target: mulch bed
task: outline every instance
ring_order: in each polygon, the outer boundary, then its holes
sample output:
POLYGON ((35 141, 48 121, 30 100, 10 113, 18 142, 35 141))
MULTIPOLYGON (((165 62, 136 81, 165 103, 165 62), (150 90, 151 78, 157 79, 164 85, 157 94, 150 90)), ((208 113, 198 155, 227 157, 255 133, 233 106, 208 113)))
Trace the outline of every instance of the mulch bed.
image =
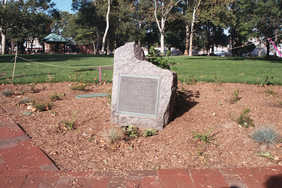
POLYGON ((71 82, 64 83, 49 83, 39 84, 35 86, 37 93, 29 93, 30 85, 0 85, 1 94, 7 88, 16 93, 9 97, 1 96, 0 105, 10 117, 14 121, 24 129, 38 147, 42 149, 54 162, 59 169, 73 171, 123 171, 137 170, 182 168, 228 168, 253 167, 281 165, 282 155, 282 146, 278 145, 269 146, 257 143, 249 136, 256 128, 263 125, 272 126, 282 134, 282 109, 280 104, 282 100, 282 86, 259 87, 254 85, 228 83, 219 85, 211 83, 200 83, 193 85, 179 84, 178 88, 181 93, 171 122, 155 136, 132 138, 123 135, 121 140, 113 144, 109 144, 104 134, 109 128, 118 126, 110 122, 111 108, 109 104, 110 99, 106 97, 75 99, 76 95, 95 93, 110 93, 112 86, 111 84, 94 85, 88 86, 85 91, 70 90, 71 82), (27 117, 27 105, 18 105, 19 101, 26 97, 35 100, 44 100, 56 92, 62 95, 61 100, 54 101, 51 110, 36 112, 27 117), (247 128, 238 124, 235 119, 247 108, 251 110, 249 114, 256 126, 247 128), (220 146, 211 143, 206 144, 198 139, 194 140, 194 131, 200 134, 206 133, 211 129, 210 135, 214 137, 212 141, 220 146), (73 129, 69 130, 57 122, 74 119, 73 129), (233 104, 229 103, 232 94, 235 89, 239 89, 239 100, 233 104), (276 159, 268 159, 254 154, 269 151, 276 159), (267 95, 266 90, 274 91, 273 95, 267 95))

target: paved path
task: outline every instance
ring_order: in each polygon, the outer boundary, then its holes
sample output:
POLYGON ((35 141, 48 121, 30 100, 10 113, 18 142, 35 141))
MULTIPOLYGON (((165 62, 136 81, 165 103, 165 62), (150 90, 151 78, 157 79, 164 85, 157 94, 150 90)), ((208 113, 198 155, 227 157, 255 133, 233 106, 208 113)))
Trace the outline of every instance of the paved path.
POLYGON ((52 162, 30 139, 17 124, 10 120, 8 115, 6 115, 4 111, 0 106, 0 188, 49 188, 53 187, 58 188, 79 187, 90 188, 116 188, 120 187, 135 188, 225 188, 229 187, 234 188, 282 188, 282 166, 255 168, 221 169, 169 169, 138 171, 131 171, 126 173, 126 175, 121 175, 115 172, 110 172, 99 174, 92 172, 61 172, 52 162))

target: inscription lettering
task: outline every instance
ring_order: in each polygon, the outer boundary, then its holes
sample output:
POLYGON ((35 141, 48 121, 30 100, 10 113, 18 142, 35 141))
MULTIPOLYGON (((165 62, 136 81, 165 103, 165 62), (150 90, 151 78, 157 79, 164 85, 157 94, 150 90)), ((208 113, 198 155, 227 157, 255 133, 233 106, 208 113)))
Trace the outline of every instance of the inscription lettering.
POLYGON ((153 115, 157 116, 157 111, 158 99, 159 91, 160 77, 147 77, 135 75, 120 75, 119 91, 118 98, 117 112, 122 113, 131 113, 135 114, 136 113, 140 115, 153 115))

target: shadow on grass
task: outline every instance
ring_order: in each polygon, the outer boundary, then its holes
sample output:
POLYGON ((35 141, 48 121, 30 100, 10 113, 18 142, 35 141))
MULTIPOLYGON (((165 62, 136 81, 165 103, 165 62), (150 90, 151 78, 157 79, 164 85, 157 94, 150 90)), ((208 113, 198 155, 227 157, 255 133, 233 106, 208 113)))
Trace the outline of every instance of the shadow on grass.
MULTIPOLYGON (((77 70, 74 72, 81 72, 94 71, 99 70, 99 68, 91 68, 87 69, 83 69, 77 70)), ((106 70, 113 70, 113 67, 101 67, 101 69, 106 70)))

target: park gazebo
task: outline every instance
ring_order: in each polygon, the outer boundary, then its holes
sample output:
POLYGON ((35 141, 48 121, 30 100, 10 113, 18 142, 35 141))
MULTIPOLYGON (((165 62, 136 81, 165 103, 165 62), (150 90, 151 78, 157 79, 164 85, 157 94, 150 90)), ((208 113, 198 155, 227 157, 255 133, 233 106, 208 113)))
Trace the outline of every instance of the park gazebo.
POLYGON ((65 48, 67 41, 65 38, 60 35, 55 33, 51 33, 42 40, 44 43, 43 48, 44 46, 44 53, 51 54, 57 53, 62 54, 66 53, 65 52, 65 48))

